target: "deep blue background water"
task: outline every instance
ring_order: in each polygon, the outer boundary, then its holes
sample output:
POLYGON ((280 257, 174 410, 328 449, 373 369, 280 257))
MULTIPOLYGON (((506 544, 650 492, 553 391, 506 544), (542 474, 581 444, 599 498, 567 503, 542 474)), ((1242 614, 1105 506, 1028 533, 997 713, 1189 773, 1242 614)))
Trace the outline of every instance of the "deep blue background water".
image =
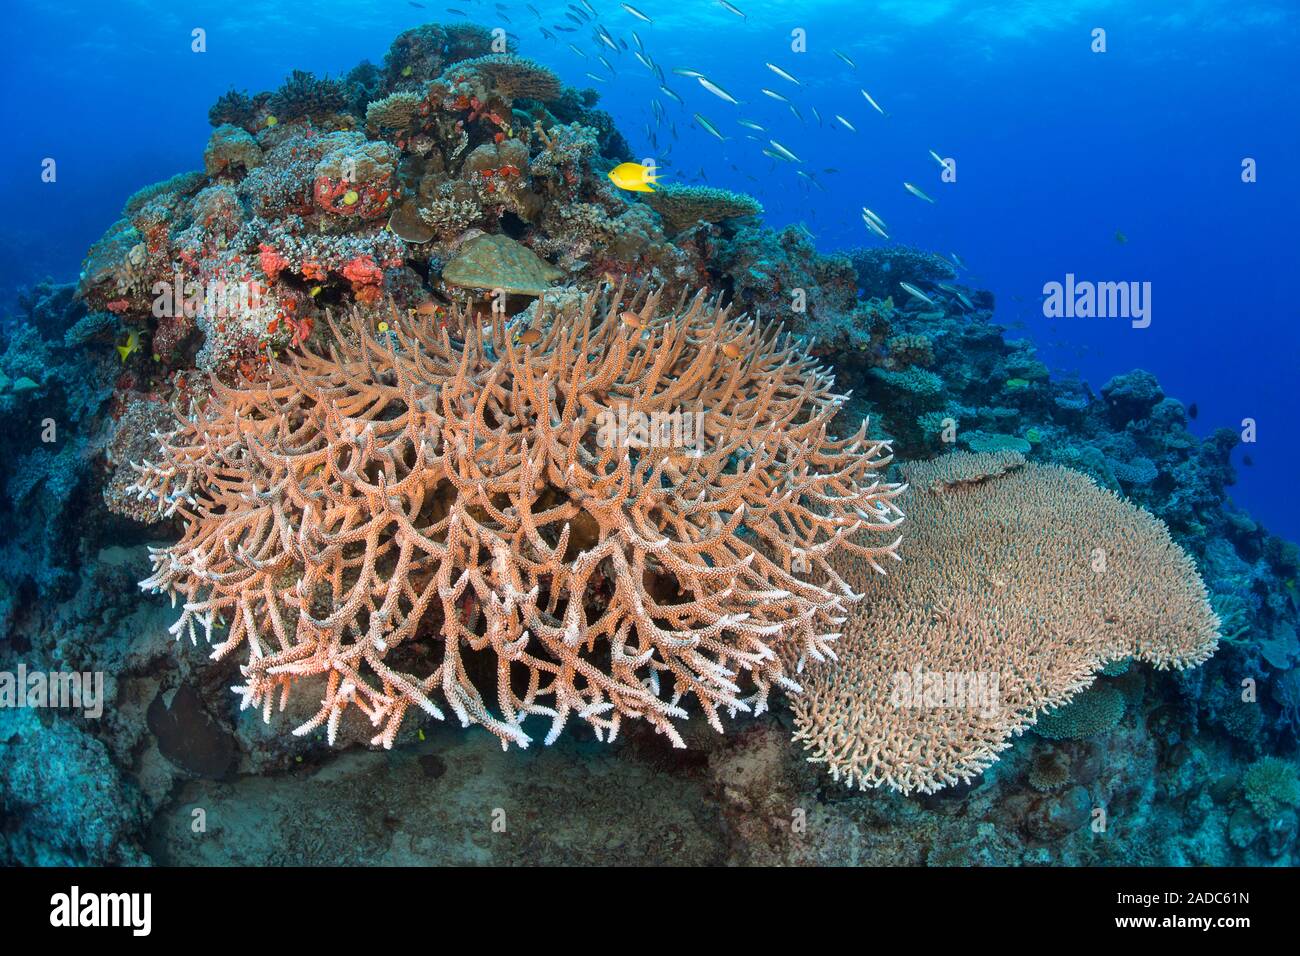
MULTIPOLYGON (((860 223, 863 204, 887 220, 894 240, 963 257, 971 284, 995 291, 1001 320, 1022 323, 1053 368, 1077 369, 1095 385, 1138 365, 1156 373, 1168 393, 1199 406, 1198 433, 1256 418, 1260 436, 1233 496, 1273 530, 1300 540, 1300 516, 1292 489, 1298 469, 1300 339, 1295 279, 1300 215, 1300 7, 1291 0, 1069 0, 736 2, 749 16, 743 21, 712 0, 636 3, 654 22, 642 23, 616 3, 592 1, 607 29, 634 48, 633 29, 660 66, 698 69, 744 102, 737 108, 687 78, 667 74, 685 109, 658 93, 658 81, 628 52, 616 55, 583 30, 547 41, 536 26, 566 23, 563 3, 535 2, 540 21, 520 2, 505 2, 506 23, 487 0, 452 2, 484 25, 502 25, 519 38, 521 52, 551 65, 569 84, 597 87, 638 155, 659 157, 677 181, 694 181, 702 168, 710 183, 750 191, 767 205, 769 224, 805 221, 824 251, 876 242, 860 223), (1152 282, 1153 324, 1140 331, 1121 320, 1043 318, 1041 289, 1069 272, 1087 280, 1152 282), (805 161, 800 167, 768 160, 735 119, 752 118, 805 161), (680 136, 659 129, 657 150, 645 134, 656 95, 680 136), (958 181, 944 185, 928 149, 957 160, 958 181), (698 110, 730 138, 723 144, 691 124, 698 110), (789 96, 806 122, 758 91, 763 86, 789 96), (1242 158, 1258 160, 1259 182, 1241 183, 1242 158), (1108 52, 1091 53, 1091 30, 1106 29, 1108 52), (931 206, 903 191, 907 179, 938 200, 931 206), (790 50, 794 28, 806 30, 807 52, 790 50), (797 87, 765 68, 771 61, 800 79, 797 87), (608 75, 597 52, 618 72, 602 85, 584 74, 608 75), (864 86, 888 112, 883 118, 859 94, 864 86), (796 167, 815 174, 824 192, 794 174, 796 167), (834 47, 856 61, 854 70, 831 53, 834 47), (837 112, 857 128, 852 134, 831 117, 837 112)), ((266 3, 63 0, 6 4, 9 41, 0 71, 6 148, 0 160, 5 199, 0 225, 0 302, 7 307, 15 287, 40 277, 75 278, 83 254, 138 187, 201 165, 209 105, 229 87, 275 89, 293 67, 338 75, 366 57, 378 64, 396 33, 427 20, 456 19, 441 2, 319 0, 266 3), (58 160, 58 183, 39 181, 44 157, 58 160), (207 53, 192 53, 190 30, 207 31, 207 53)))

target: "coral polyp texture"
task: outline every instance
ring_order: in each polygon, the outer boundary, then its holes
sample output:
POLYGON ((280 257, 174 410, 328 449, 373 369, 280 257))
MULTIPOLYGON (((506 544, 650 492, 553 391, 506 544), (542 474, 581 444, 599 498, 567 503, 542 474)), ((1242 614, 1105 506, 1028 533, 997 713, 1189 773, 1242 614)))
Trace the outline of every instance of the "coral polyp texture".
POLYGON ((1217 648, 1219 623, 1191 559, 1171 539, 1163 523, 1071 469, 1027 463, 1017 454, 1005 453, 977 455, 956 454, 903 467, 909 490, 898 503, 907 514, 903 572, 884 577, 847 555, 838 562, 845 580, 867 596, 853 610, 837 648, 838 664, 813 666, 804 676, 805 693, 793 698, 799 740, 839 779, 864 789, 884 785, 905 792, 932 792, 976 777, 1046 708, 1061 706, 1090 684, 1104 665, 1130 656, 1160 669, 1203 663, 1217 648))
POLYGON ((507 745, 531 742, 522 721, 532 714, 549 721, 548 744, 574 716, 612 740, 625 718, 641 718, 683 747, 673 721, 687 717, 692 697, 717 731, 721 713, 762 712, 773 685, 798 692, 785 660, 823 660, 856 594, 836 573, 831 558, 847 553, 869 568, 894 555, 901 514, 892 502, 902 488, 880 480, 890 449, 865 431, 836 440, 829 429, 841 402, 829 373, 784 336, 731 313, 701 293, 668 309, 656 294, 576 296, 558 310, 545 300, 516 320, 455 309, 440 322, 394 309, 381 327, 357 310, 332 330, 328 354, 306 350, 269 366, 264 384, 230 388, 215 380, 151 461, 139 464, 135 492, 183 521, 181 541, 153 552, 154 574, 140 586, 170 593, 184 604, 174 634, 218 640, 214 658, 244 650, 242 701, 270 716, 296 686, 311 683, 324 698, 298 735, 324 727, 333 742, 348 711, 361 712, 378 729, 371 743, 391 746, 410 707, 441 718, 441 700, 466 724, 483 724, 507 745), (683 441, 658 441, 686 414, 693 415, 683 441))

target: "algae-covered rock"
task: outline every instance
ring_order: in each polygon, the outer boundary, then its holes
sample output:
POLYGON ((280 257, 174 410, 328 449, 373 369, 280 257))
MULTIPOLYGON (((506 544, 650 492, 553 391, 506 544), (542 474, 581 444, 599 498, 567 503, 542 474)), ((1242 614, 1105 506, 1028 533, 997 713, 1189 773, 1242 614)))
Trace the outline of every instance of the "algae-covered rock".
POLYGON ((204 152, 204 166, 208 177, 231 172, 245 172, 254 168, 262 162, 262 152, 256 141, 246 130, 234 125, 225 124, 218 127, 211 135, 204 152))
POLYGON ((421 217, 417 206, 412 202, 405 202, 394 208, 389 218, 388 227, 393 233, 406 242, 421 244, 430 241, 435 233, 433 227, 421 217))

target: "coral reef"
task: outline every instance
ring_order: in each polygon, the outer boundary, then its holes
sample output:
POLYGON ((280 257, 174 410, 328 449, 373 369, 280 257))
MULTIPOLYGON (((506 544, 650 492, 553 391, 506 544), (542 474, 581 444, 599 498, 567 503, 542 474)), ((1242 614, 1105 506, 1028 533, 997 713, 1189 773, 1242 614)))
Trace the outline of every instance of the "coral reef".
MULTIPOLYGON (((611 187, 604 171, 635 156, 594 91, 569 88, 478 26, 426 24, 400 34, 382 59, 324 79, 295 72, 279 90, 225 93, 208 111, 213 131, 196 169, 138 190, 90 250, 75 285, 36 284, 0 328, 0 461, 4 470, 0 666, 104 672, 104 718, 0 711, 0 863, 686 862, 720 864, 1295 864, 1295 769, 1300 720, 1300 552, 1229 502, 1237 432, 1193 435, 1185 408, 1142 369, 1117 375, 1100 388, 1049 372, 1030 341, 1013 337, 957 261, 903 246, 822 255, 805 228, 766 229, 747 196, 673 187, 641 199, 611 187), (917 753, 912 781, 946 785, 936 793, 846 790, 791 744, 791 704, 838 720, 832 764, 863 757, 850 713, 898 714, 826 695, 865 668, 857 649, 876 620, 886 644, 906 593, 917 632, 937 636, 970 609, 1033 593, 1046 620, 1060 622, 1051 592, 993 560, 1016 527, 1028 543, 1045 529, 962 508, 1047 473, 1065 496, 1038 510, 1074 528, 1080 500, 1097 504, 1085 537, 1124 527, 1164 555, 1142 587, 1195 600, 1181 635, 1204 654, 1207 618, 1186 551, 1223 626, 1218 652, 1193 670, 1158 670, 1143 662, 1159 645, 1083 638, 1071 656, 1045 631, 1031 671, 1057 680, 1055 695, 1026 693, 1021 737, 996 718, 947 754, 917 753), (729 432, 700 458, 650 447, 605 456, 593 416, 639 396, 678 401, 713 394, 706 421, 729 432), (149 542, 162 583, 193 589, 189 621, 209 618, 225 657, 161 640, 176 613, 138 589, 149 542), (893 525, 904 561, 837 586, 850 527, 893 525), (443 729, 424 706, 456 709, 520 743, 536 729, 554 745, 503 754, 492 733, 443 729), (885 435, 912 482, 906 505, 887 483, 885 435), (958 585, 983 568, 981 605, 934 581, 943 568, 958 585), (510 832, 483 838, 482 807, 504 807, 510 832), (222 815, 223 825, 197 838, 189 814, 199 805, 222 815), (622 490, 639 508, 640 523, 615 527, 622 490), (842 557, 793 552, 814 531, 842 557), (622 282, 663 294, 613 304, 622 282), (856 456, 841 435, 870 417, 856 456), (750 710, 718 736, 710 720, 750 710), (1087 825, 1101 807, 1112 822, 1103 834, 1087 825), (795 444, 762 445, 764 429, 795 444)), ((1093 546, 1080 537, 1047 578, 1083 571, 1093 546)), ((982 645, 993 669, 1025 650, 1018 639, 982 645)), ((932 722, 959 729, 970 715, 947 713, 932 722)), ((1106 551, 1115 583, 1132 568, 1106 551)))

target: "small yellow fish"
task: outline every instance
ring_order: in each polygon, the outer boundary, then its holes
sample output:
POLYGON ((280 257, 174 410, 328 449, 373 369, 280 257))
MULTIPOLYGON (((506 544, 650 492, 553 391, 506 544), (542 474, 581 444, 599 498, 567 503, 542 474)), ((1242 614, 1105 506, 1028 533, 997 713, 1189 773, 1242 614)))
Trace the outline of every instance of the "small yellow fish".
POLYGON ((278 118, 273 115, 267 115, 265 122, 267 127, 272 127, 278 124, 278 118))
POLYGON ((638 163, 626 162, 617 166, 609 172, 608 177, 619 188, 627 191, 654 192, 652 185, 657 183, 655 168, 638 163))
POLYGON ((402 69, 401 76, 408 77, 412 75, 413 71, 412 67, 409 65, 402 69))
POLYGON ((311 288, 309 292, 310 296, 314 298, 320 294, 323 288, 323 287, 318 285, 311 288))
POLYGON ((139 349, 139 335, 137 331, 131 330, 125 344, 116 346, 123 364, 126 362, 129 356, 139 349))

